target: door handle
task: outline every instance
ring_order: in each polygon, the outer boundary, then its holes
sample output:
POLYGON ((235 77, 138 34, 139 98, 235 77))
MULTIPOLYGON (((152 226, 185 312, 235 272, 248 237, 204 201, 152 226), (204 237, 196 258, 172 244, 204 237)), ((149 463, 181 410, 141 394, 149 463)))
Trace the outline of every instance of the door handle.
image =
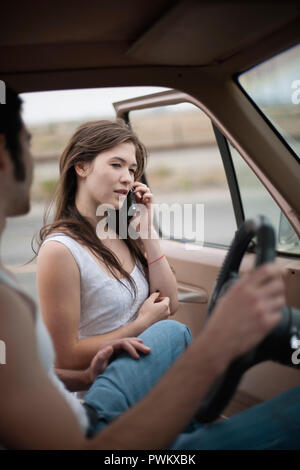
POLYGON ((196 290, 190 290, 181 288, 181 290, 179 287, 178 298, 179 302, 188 303, 193 303, 200 304, 207 303, 208 300, 206 292, 204 290, 200 290, 194 291, 196 290))

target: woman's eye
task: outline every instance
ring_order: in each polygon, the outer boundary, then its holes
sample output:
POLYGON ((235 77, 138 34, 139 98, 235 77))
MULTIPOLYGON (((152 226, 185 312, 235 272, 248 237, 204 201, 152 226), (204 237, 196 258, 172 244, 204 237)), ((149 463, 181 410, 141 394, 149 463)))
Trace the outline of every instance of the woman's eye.
MULTIPOLYGON (((122 165, 118 163, 115 163, 111 164, 111 165, 116 168, 120 168, 121 166, 122 165)), ((129 171, 133 174, 131 175, 135 175, 136 171, 133 169, 129 169, 129 171)))

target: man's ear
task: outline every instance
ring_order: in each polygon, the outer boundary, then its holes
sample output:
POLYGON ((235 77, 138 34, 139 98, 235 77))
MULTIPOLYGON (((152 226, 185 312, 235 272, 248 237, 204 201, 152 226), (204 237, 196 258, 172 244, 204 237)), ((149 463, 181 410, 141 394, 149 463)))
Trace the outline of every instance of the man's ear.
POLYGON ((78 176, 82 177, 86 177, 88 173, 89 165, 87 162, 79 162, 74 165, 74 167, 76 172, 78 176))

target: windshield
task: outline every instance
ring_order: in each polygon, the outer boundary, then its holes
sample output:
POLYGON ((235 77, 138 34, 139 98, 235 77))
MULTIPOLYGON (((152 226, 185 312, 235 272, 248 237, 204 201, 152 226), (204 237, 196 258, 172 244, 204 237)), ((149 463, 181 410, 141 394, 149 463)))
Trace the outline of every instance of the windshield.
POLYGON ((238 79, 241 86, 273 125, 296 155, 299 160, 300 156, 300 43, 298 45, 241 74, 238 79))

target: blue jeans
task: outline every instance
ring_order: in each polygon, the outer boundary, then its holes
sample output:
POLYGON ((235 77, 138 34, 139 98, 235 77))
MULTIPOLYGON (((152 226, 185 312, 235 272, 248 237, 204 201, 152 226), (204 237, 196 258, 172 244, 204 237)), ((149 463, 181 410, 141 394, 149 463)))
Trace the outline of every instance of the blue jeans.
MULTIPOLYGON (((94 434, 98 433, 109 423, 143 398, 184 350, 191 341, 191 335, 189 329, 176 321, 166 320, 154 324, 140 336, 145 344, 151 348, 151 353, 136 360, 124 354, 110 364, 103 374, 99 375, 83 399, 96 410, 100 420, 94 430, 94 434)), ((267 402, 247 410, 225 421, 207 426, 202 425, 194 421, 181 433, 170 448, 175 450, 230 449, 300 449, 300 388, 295 388, 267 402)))
POLYGON ((90 405, 96 410, 99 417, 99 422, 93 433, 97 433, 110 422, 136 403, 146 395, 180 355, 191 341, 192 337, 190 331, 187 327, 176 321, 170 320, 164 320, 154 324, 139 336, 143 339, 143 343, 151 348, 151 352, 147 355, 141 355, 138 360, 133 359, 126 353, 122 354, 107 367, 103 374, 100 374, 84 397, 84 401, 90 405))
POLYGON ((275 450, 300 450, 300 386, 286 392, 269 401, 253 407, 226 420, 209 426, 196 425, 194 431, 189 433, 182 433, 173 444, 171 449, 192 450, 275 450))

